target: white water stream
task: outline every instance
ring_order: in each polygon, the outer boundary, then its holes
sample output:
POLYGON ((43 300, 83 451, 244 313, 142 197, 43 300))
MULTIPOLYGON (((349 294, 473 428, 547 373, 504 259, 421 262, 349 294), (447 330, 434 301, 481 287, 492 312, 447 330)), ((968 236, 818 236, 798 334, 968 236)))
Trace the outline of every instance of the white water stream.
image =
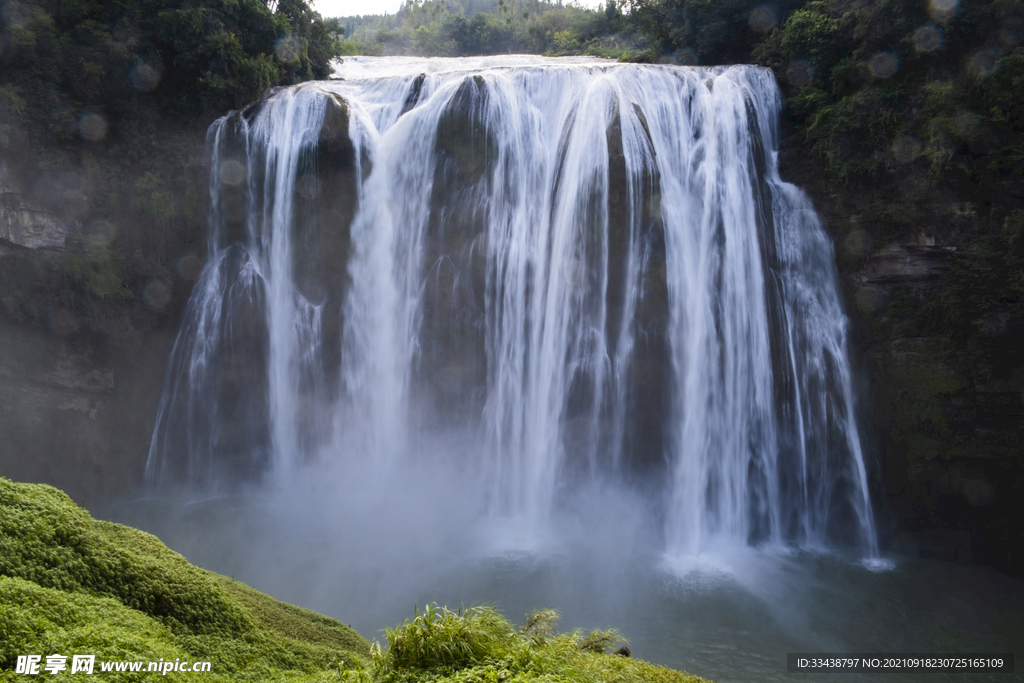
POLYGON ((618 64, 599 60, 505 57, 472 60, 348 58, 334 80, 284 89, 211 127, 211 224, 208 262, 173 353, 146 469, 153 482, 204 481, 211 489, 255 472, 283 482, 313 463, 332 463, 368 475, 408 467, 430 443, 455 439, 462 445, 444 463, 473 480, 485 515, 512 528, 514 538, 543 535, 558 508, 583 481, 640 489, 658 512, 666 555, 681 559, 722 547, 851 544, 865 558, 878 553, 846 348, 846 319, 839 299, 832 246, 805 194, 778 178, 776 159, 780 94, 770 72, 756 67, 700 68, 618 64))

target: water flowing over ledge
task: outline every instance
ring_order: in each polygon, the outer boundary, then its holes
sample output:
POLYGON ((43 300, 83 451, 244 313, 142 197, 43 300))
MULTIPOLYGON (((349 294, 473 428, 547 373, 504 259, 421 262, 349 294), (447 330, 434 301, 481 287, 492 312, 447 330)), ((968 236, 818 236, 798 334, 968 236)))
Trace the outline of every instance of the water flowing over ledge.
POLYGON ((878 554, 846 349, 846 319, 839 299, 831 244, 805 194, 779 179, 776 162, 779 92, 769 70, 745 66, 702 68, 616 64, 599 60, 514 57, 469 60, 349 59, 338 68, 342 79, 284 89, 212 125, 209 258, 172 355, 146 470, 153 481, 228 481, 260 474, 282 480, 312 462, 350 462, 366 471, 400 468, 429 442, 455 435, 473 457, 449 458, 454 469, 476 472, 488 514, 539 531, 577 482, 598 480, 642 490, 658 511, 669 555, 691 555, 725 544, 855 545, 868 558, 878 554))

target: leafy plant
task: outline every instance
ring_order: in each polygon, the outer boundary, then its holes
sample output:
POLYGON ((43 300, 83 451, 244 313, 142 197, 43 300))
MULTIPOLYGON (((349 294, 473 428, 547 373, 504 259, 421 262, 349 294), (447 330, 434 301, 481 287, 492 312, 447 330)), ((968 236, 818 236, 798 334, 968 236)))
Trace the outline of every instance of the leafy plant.
POLYGON ((582 683, 597 683, 601 681, 672 681, 698 683, 700 679, 623 657, 608 655, 609 649, 626 640, 614 630, 600 630, 587 633, 578 630, 560 634, 555 629, 559 616, 555 610, 542 610, 528 615, 525 623, 517 629, 491 606, 477 606, 455 611, 429 604, 425 610, 397 627, 386 631, 389 647, 386 651, 376 646, 370 650, 374 662, 373 680, 383 682, 425 680, 484 683, 539 681, 576 681, 582 683))

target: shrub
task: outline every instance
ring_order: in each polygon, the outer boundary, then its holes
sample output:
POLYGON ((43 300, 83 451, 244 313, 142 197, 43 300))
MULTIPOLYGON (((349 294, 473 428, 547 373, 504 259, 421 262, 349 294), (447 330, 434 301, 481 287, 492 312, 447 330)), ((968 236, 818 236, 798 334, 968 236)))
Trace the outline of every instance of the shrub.
POLYGON ((625 640, 614 630, 594 631, 586 634, 580 631, 558 634, 555 629, 559 614, 553 610, 545 610, 529 615, 525 624, 517 629, 491 606, 477 606, 457 611, 431 605, 396 628, 387 630, 388 651, 373 647, 373 679, 385 683, 421 680, 447 681, 462 683, 486 683, 535 681, 593 683, 601 681, 659 681, 681 683, 699 683, 701 679, 631 659, 607 654, 608 649, 625 640))

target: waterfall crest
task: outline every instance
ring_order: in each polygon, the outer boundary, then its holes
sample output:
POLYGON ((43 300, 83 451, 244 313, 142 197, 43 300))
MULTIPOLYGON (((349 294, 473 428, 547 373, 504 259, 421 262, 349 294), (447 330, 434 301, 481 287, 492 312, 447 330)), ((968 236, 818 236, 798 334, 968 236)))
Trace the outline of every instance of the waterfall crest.
POLYGON ((211 190, 209 257, 172 354, 146 469, 151 480, 220 481, 260 473, 279 478, 311 461, 352 458, 384 469, 416 455, 418 441, 428 434, 457 430, 473 442, 479 474, 490 514, 542 528, 575 480, 597 478, 644 487, 663 511, 667 551, 692 555, 716 543, 785 543, 818 547, 845 537, 871 557, 878 552, 846 350, 846 320, 839 297, 832 247, 807 196, 778 177, 776 158, 780 93, 769 70, 747 66, 704 68, 618 64, 597 60, 514 57, 479 59, 350 58, 338 68, 341 79, 282 89, 210 128, 211 190))

